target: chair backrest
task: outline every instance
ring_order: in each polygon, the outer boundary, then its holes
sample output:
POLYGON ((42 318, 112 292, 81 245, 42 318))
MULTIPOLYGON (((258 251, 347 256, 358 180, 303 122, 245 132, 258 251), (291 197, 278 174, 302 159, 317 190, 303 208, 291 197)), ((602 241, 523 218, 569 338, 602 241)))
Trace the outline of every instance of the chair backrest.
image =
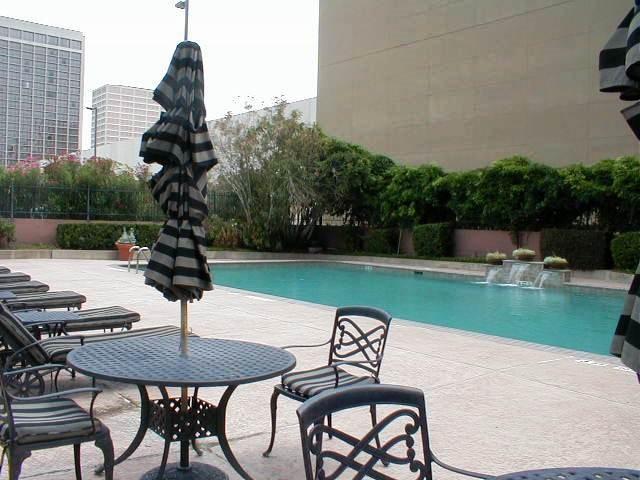
POLYGON ((363 306, 348 306, 337 308, 330 345, 329 364, 341 361, 347 361, 362 360, 373 361, 373 363, 365 365, 357 365, 378 377, 386 343, 390 324, 392 318, 390 314, 378 308, 363 306))
POLYGON ((5 344, 14 351, 20 350, 32 344, 32 347, 27 349, 23 352, 23 356, 30 365, 39 365, 49 362, 49 355, 40 346, 35 338, 15 315, 2 303, 0 303, 0 336, 5 344))
POLYGON ((343 475, 347 478, 370 478, 393 480, 392 474, 397 473, 400 477, 419 480, 432 478, 431 461, 424 395, 422 391, 414 388, 390 385, 366 385, 349 387, 327 391, 304 402, 297 410, 299 420, 306 480, 335 479, 343 475), (356 436, 329 426, 323 422, 326 416, 345 410, 372 405, 387 405, 396 407, 365 434, 356 436), (324 434, 332 434, 333 440, 323 445, 324 434))

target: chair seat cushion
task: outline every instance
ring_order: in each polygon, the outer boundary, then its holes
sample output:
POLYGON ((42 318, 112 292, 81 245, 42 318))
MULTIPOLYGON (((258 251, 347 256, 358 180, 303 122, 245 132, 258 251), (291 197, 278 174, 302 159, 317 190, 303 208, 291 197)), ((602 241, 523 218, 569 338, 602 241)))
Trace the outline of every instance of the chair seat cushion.
MULTIPOLYGON (((285 389, 291 392, 304 397, 311 397, 328 390, 335 388, 335 369, 330 366, 325 366, 309 370, 292 372, 282 376, 282 384, 285 389)), ((337 368, 339 380, 338 387, 355 385, 372 384, 376 383, 375 377, 367 376, 355 376, 338 367, 337 368)))
POLYGON ((112 306, 76 311, 76 315, 82 319, 81 321, 67 323, 64 329, 68 332, 120 328, 125 328, 130 329, 133 323, 140 321, 140 314, 120 306, 112 306))
MULTIPOLYGON (((94 431, 94 425, 97 432, 101 427, 100 422, 94 419, 93 423, 89 414, 72 400, 67 398, 54 398, 35 403, 14 400, 11 405, 15 429, 16 441, 21 444, 51 441, 74 437, 90 436, 94 431)), ((10 439, 10 431, 3 408, 0 411, 0 433, 2 440, 6 442, 10 439)))
POLYGON ((70 351, 81 346, 104 341, 109 341, 121 339, 142 338, 152 336, 162 336, 179 335, 180 329, 175 326, 162 326, 141 329, 137 329, 124 332, 110 333, 82 336, 61 336, 49 338, 41 341, 40 345, 50 357, 51 361, 65 363, 67 355, 70 351))

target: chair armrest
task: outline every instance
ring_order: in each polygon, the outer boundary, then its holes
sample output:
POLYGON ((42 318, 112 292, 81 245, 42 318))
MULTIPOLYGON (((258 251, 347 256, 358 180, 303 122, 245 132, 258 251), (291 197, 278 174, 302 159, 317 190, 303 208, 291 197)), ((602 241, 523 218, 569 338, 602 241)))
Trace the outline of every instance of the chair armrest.
POLYGON ((84 388, 79 388, 62 391, 38 396, 30 397, 12 397, 14 401, 25 403, 36 403, 43 400, 46 400, 65 397, 71 395, 83 393, 92 393, 94 398, 103 391, 102 389, 93 387, 82 387, 84 388))
POLYGON ((432 450, 430 453, 433 461, 440 467, 455 473, 480 479, 486 479, 494 477, 493 475, 484 474, 472 471, 461 469, 447 464, 439 460, 433 452, 432 450))
POLYGON ((15 375, 37 371, 49 371, 60 370, 66 368, 66 366, 61 364, 44 364, 42 365, 11 370, 3 372, 3 374, 6 378, 12 375, 15 375))
POLYGON ((327 341, 320 344, 300 345, 291 345, 280 347, 281 348, 285 350, 296 348, 312 348, 319 347, 327 345, 331 342, 331 339, 327 340, 327 341))

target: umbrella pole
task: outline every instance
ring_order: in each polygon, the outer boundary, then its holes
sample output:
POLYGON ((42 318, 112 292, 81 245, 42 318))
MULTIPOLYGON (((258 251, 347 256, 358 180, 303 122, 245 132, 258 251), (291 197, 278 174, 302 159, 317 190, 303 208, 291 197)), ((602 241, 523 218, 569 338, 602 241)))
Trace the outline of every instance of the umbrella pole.
MULTIPOLYGON (((181 318, 181 330, 180 355, 184 357, 188 357, 188 310, 187 301, 182 298, 180 302, 181 318)), ((189 441, 181 441, 180 453, 179 470, 189 470, 189 441)), ((181 397, 180 408, 184 423, 189 411, 189 406, 188 387, 181 387, 181 397)))

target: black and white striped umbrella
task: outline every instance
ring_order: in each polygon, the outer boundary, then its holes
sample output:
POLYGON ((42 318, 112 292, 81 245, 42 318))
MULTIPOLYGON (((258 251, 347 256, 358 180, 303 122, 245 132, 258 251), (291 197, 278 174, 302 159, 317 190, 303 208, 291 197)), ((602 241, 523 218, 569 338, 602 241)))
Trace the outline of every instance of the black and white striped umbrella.
POLYGON ((154 175, 150 183, 153 195, 168 217, 153 248, 145 274, 145 283, 158 289, 170 301, 201 299, 203 291, 212 289, 211 275, 207 263, 203 222, 208 215, 207 198, 207 172, 217 163, 205 120, 206 112, 204 102, 204 79, 202 55, 199 45, 193 42, 186 41, 180 43, 176 48, 167 73, 154 92, 154 100, 165 109, 160 118, 143 136, 140 154, 146 163, 157 163, 163 166, 161 171, 154 175))
MULTIPOLYGON (((640 100, 640 0, 635 0, 634 7, 629 11, 605 45, 599 56, 600 91, 618 93, 621 100, 630 101, 640 100)), ((640 140, 640 101, 624 109, 622 113, 636 137, 640 140)))
POLYGON ((628 367, 640 374, 640 264, 639 264, 626 297, 623 309, 618 322, 610 350, 612 354, 621 357, 622 362, 628 367))

